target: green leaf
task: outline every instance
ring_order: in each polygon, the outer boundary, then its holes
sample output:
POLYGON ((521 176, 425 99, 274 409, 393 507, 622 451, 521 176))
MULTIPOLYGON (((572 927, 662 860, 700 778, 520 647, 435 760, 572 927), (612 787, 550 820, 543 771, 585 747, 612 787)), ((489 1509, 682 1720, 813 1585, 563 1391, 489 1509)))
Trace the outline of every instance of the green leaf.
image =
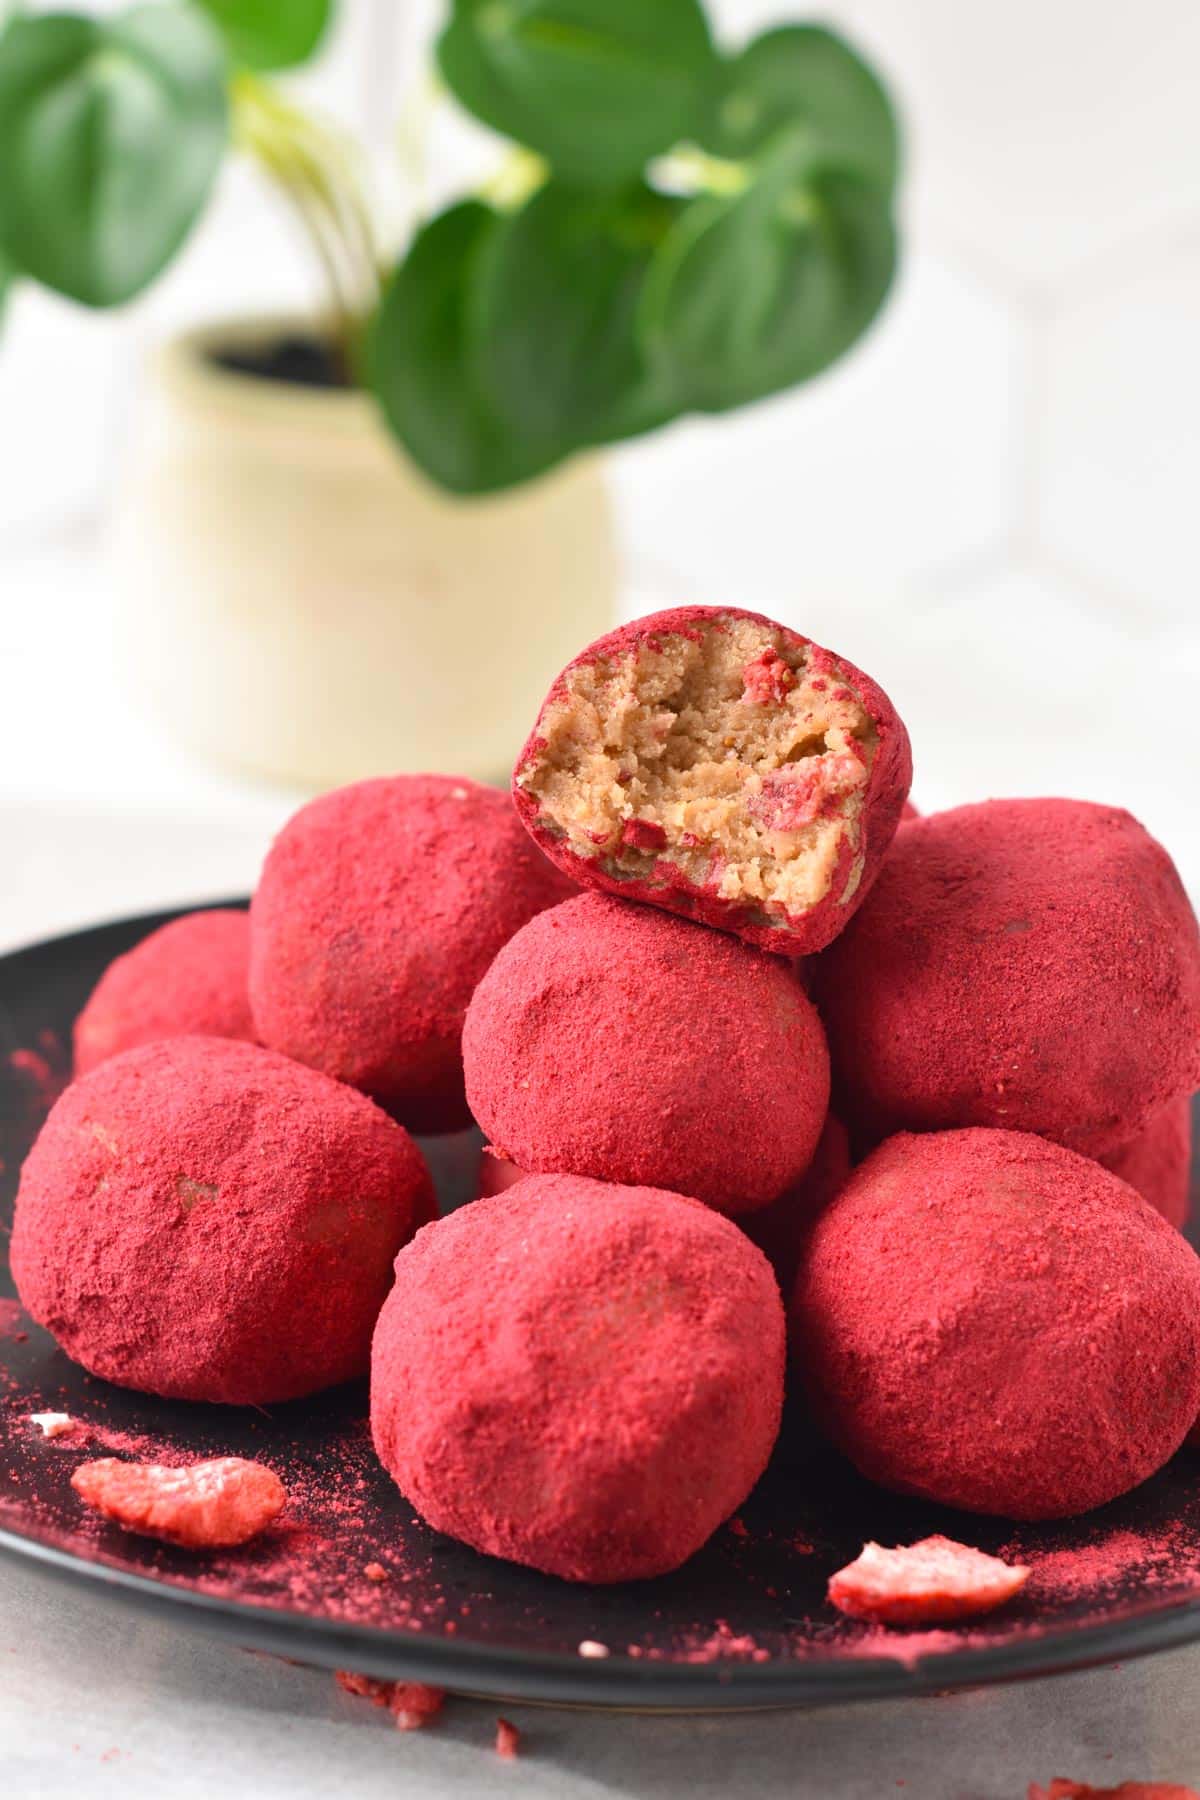
POLYGON ((874 318, 888 290, 895 266, 895 241, 886 192, 876 184, 836 170, 813 170, 803 132, 780 141, 762 164, 754 181, 739 195, 693 201, 655 259, 644 291, 639 326, 648 353, 691 408, 720 412, 813 377, 843 354, 874 318))
POLYGON ((802 128, 813 162, 854 171, 889 188, 895 184, 899 161, 898 129, 889 98, 874 74, 841 37, 819 26, 799 25, 778 28, 763 34, 726 65, 700 142, 713 154, 739 161, 756 157, 788 128, 802 128))
POLYGON ((476 305, 481 377, 501 416, 512 422, 525 440, 552 450, 646 430, 675 411, 666 395, 655 392, 635 331, 638 302, 651 259, 679 214, 682 202, 659 195, 640 183, 615 193, 581 190, 552 178, 519 209, 497 220, 480 265, 476 305))
POLYGON ((225 37, 233 61, 244 68, 261 71, 287 69, 308 61, 316 51, 330 23, 334 0, 197 0, 212 17, 225 37))
POLYGON ((480 201, 465 201, 448 209, 422 228, 388 286, 375 327, 371 356, 373 385, 389 425, 419 466, 441 486, 462 494, 484 493, 520 482, 550 466, 560 452, 531 449, 506 428, 484 396, 478 377, 473 298, 480 256, 497 222, 497 215, 480 201))
POLYGON ((212 23, 190 6, 144 5, 102 21, 67 13, 15 17, 0 38, 0 239, 25 273, 71 298, 99 308, 124 302, 148 285, 175 253, 197 218, 213 183, 227 138, 224 53, 212 23))
POLYGON ((556 173, 575 182, 618 184, 640 174, 647 160, 700 129, 719 68, 699 0, 454 0, 452 17, 438 44, 441 74, 462 104, 488 125, 547 157, 556 173))

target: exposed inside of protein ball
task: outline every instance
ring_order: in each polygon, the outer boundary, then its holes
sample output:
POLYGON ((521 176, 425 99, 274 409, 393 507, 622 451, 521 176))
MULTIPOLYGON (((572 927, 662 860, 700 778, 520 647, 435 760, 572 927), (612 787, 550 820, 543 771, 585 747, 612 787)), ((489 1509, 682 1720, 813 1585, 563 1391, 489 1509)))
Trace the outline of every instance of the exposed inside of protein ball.
POLYGON ((853 856, 838 901, 849 901, 861 878, 860 813, 878 739, 871 716, 825 652, 792 641, 764 624, 734 616, 685 632, 661 633, 615 656, 572 667, 565 676, 566 693, 546 709, 539 726, 546 745, 520 777, 548 824, 563 833, 579 856, 601 859, 615 876, 663 880, 662 863, 675 865, 682 879, 728 900, 799 914, 817 905, 828 893, 845 843, 853 856))

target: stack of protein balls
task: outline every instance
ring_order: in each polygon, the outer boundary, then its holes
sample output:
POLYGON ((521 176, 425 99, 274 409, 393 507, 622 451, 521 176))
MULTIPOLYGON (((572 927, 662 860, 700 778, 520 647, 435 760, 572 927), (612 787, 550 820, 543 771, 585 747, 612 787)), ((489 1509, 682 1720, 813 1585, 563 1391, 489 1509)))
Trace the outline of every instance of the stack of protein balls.
POLYGON ((77 1027, 78 1079, 57 1103, 23 1171, 11 1256, 23 1302, 81 1364, 114 1382, 181 1399, 268 1405, 371 1372, 373 1437, 384 1465, 429 1524, 485 1551, 574 1580, 609 1582, 674 1569, 738 1508, 767 1464, 779 1429, 786 1371, 833 1442, 878 1483, 973 1511, 1030 1519, 1083 1512, 1133 1488, 1172 1456, 1200 1413, 1200 1262, 1179 1231, 1186 1208, 1190 1092, 1200 1084, 1200 938, 1170 858, 1126 812, 1067 800, 993 800, 922 819, 911 815, 909 739, 888 698, 862 672, 789 630, 737 609, 691 608, 640 620, 588 648, 556 681, 517 765, 513 796, 441 775, 368 780, 305 805, 273 844, 249 915, 197 914, 162 929, 107 971, 77 1027), (478 1200, 438 1220, 426 1164, 408 1134, 457 1133, 474 1117, 488 1138, 478 1200))

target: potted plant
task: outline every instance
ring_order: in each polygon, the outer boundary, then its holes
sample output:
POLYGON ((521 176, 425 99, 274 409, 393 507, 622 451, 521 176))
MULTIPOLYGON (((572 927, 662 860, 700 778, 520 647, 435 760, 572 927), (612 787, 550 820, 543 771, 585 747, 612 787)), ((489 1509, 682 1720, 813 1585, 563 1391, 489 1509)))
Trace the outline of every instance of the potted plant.
POLYGON ((897 130, 879 81, 841 37, 813 25, 780 26, 732 52, 717 48, 698 0, 451 0, 435 55, 452 99, 513 144, 503 180, 425 220, 400 249, 381 244, 347 146, 288 99, 274 77, 316 53, 336 0, 154 0, 114 15, 14 13, 0 35, 0 282, 34 280, 89 307, 116 307, 143 291, 170 261, 200 217, 225 154, 251 154, 304 226, 325 274, 327 313, 305 330, 276 319, 216 327, 169 344, 154 368, 155 424, 136 453, 117 532, 132 647, 177 732, 215 756, 315 784, 378 770, 441 764, 486 777, 508 764, 514 721, 531 714, 549 675, 576 645, 611 622, 617 562, 598 450, 692 412, 724 412, 811 378, 845 353, 878 313, 893 276, 897 130))

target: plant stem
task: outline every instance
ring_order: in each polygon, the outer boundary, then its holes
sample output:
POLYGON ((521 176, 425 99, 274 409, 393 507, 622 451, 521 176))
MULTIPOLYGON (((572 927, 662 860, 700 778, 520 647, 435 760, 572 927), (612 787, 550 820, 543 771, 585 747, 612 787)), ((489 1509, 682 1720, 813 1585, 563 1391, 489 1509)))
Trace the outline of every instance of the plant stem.
POLYGON ((682 144, 658 161, 658 174, 669 189, 689 194, 708 193, 716 195, 731 195, 741 192, 751 180, 751 172, 747 165, 711 155, 690 144, 682 144))
POLYGON ((549 171, 549 166, 543 157, 520 146, 514 146, 480 189, 481 196, 501 211, 515 210, 544 182, 549 171))
POLYGON ((250 154, 288 200, 314 251, 329 298, 335 355, 344 378, 351 384, 359 364, 366 323, 379 300, 382 278, 381 261, 370 212, 354 152, 335 130, 309 117, 259 76, 239 70, 230 81, 235 143, 250 154))

